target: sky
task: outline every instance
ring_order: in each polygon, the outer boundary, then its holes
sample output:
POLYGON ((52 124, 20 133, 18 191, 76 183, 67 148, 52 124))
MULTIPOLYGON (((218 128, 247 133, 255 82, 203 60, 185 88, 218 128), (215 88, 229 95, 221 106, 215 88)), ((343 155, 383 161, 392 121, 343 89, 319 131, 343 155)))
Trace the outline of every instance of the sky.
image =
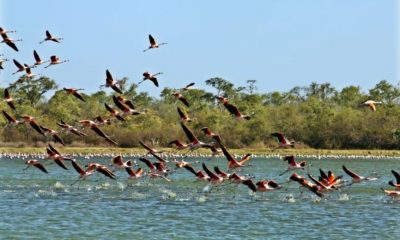
MULTIPOLYGON (((257 1, 213 0, 192 1, 176 0, 165 1, 161 0, 143 1, 115 0, 111 1, 95 0, 78 1, 72 0, 42 0, 28 1, 0 0, 0 26, 6 29, 16 29, 16 33, 8 34, 15 39, 22 38, 23 42, 16 42, 20 51, 16 52, 4 44, 0 44, 0 51, 7 59, 15 59, 22 63, 33 64, 33 50, 37 50, 44 60, 52 54, 71 61, 48 68, 40 67, 32 71, 53 78, 60 87, 84 88, 88 94, 98 91, 100 85, 105 83, 105 70, 109 70, 115 78, 129 77, 130 81, 140 82, 143 72, 164 72, 159 77, 159 89, 147 81, 139 85, 139 91, 146 91, 156 97, 164 87, 179 88, 193 81, 200 88, 207 88, 204 81, 213 77, 221 77, 239 86, 246 86, 246 80, 257 79, 258 92, 287 91, 296 86, 307 86, 312 82, 323 83, 328 82, 338 89, 351 85, 360 86, 365 92, 383 79, 398 86, 400 76, 398 68, 400 52, 398 45, 399 36, 398 15, 400 8, 396 0, 326 0, 322 1, 306 0, 261 0, 257 1), (152 34, 158 42, 167 42, 168 44, 144 53, 143 49, 148 47, 148 34, 152 34), (54 35, 64 38, 61 44, 50 42, 38 44, 45 36, 45 30, 49 30, 54 35)), ((11 75, 17 69, 10 61, 4 64, 5 70, 0 70, 0 88, 18 79, 18 75, 11 75)))

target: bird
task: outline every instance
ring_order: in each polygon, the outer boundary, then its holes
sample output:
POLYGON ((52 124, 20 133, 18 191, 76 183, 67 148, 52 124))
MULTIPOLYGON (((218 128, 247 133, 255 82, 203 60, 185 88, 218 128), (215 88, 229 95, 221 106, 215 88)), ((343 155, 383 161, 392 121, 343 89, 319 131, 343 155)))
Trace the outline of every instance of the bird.
POLYGON ((65 144, 63 140, 62 140, 58 134, 58 132, 52 129, 41 126, 39 126, 43 131, 45 135, 51 135, 53 138, 54 142, 57 142, 63 145, 64 147, 65 145, 65 144))
POLYGON ((0 28, 0 34, 13 33, 17 32, 15 31, 17 30, 7 30, 1 27, 0 28))
POLYGON ((61 119, 60 123, 57 123, 58 127, 59 126, 68 132, 70 132, 76 135, 81 137, 83 136, 87 136, 87 134, 83 132, 80 131, 76 128, 71 125, 67 124, 62 120, 61 119))
POLYGON ((216 134, 213 132, 207 127, 203 127, 202 129, 201 127, 201 131, 203 131, 205 135, 214 139, 218 142, 221 142, 222 141, 220 136, 217 134, 216 134))
POLYGON ((390 185, 394 187, 395 187, 396 190, 400 190, 400 176, 399 172, 395 171, 396 170, 391 170, 391 171, 394 176, 396 180, 396 183, 395 183, 391 180, 387 183, 390 185))
POLYGON ((116 105, 118 108, 122 110, 122 114, 123 116, 132 115, 138 115, 142 113, 138 111, 133 108, 132 108, 126 104, 122 103, 116 96, 113 96, 113 101, 116 105))
POLYGON ((15 43, 15 42, 22 41, 22 39, 18 39, 14 40, 14 39, 8 37, 6 33, 2 33, 0 34, 3 39, 1 42, 1 43, 5 43, 14 50, 18 52, 19 51, 15 43))
POLYGON ((14 125, 16 126, 24 123, 24 121, 22 120, 17 120, 10 115, 5 111, 3 109, 2 113, 3 111, 3 114, 8 122, 7 124, 10 125, 14 125))
POLYGON ((400 197, 400 191, 396 190, 386 190, 382 188, 383 191, 389 196, 394 198, 395 197, 400 197))
POLYGON ((378 104, 382 104, 382 102, 380 101, 368 100, 363 103, 362 104, 369 107, 371 110, 371 111, 375 112, 376 110, 376 105, 378 104))
POLYGON ((49 62, 49 60, 45 61, 41 60, 40 56, 39 55, 35 49, 33 52, 33 54, 35 59, 35 63, 34 63, 33 67, 36 67, 42 64, 49 62))
POLYGON ((290 176, 289 181, 294 181, 299 183, 300 185, 309 190, 319 197, 323 197, 323 195, 320 191, 319 193, 319 189, 317 185, 312 183, 296 173, 294 173, 290 176))
POLYGON ((45 135, 41 128, 40 127, 36 122, 34 117, 27 115, 26 115, 22 117, 25 123, 29 123, 33 129, 37 131, 39 133, 44 136, 45 135))
POLYGON ((276 137, 278 138, 279 142, 279 146, 277 148, 289 147, 289 146, 293 148, 295 144, 295 142, 293 141, 289 141, 284 135, 284 134, 276 132, 274 133, 272 133, 271 136, 276 137))
POLYGON ((41 44, 47 41, 51 41, 59 43, 61 42, 59 41, 64 39, 62 38, 53 37, 51 34, 47 29, 45 33, 46 34, 46 38, 45 36, 44 40, 43 40, 38 43, 41 44))
POLYGON ((303 161, 298 163, 295 161, 295 157, 293 155, 289 156, 285 156, 283 159, 283 160, 288 162, 288 165, 286 170, 280 174, 278 175, 281 176, 290 171, 291 171, 299 169, 304 170, 306 166, 306 161, 303 161))
POLYGON ((340 186, 341 188, 340 182, 341 176, 333 178, 334 179, 330 181, 320 180, 315 179, 310 173, 307 173, 308 177, 317 185, 319 193, 320 192, 327 192, 339 189, 340 186))
POLYGON ((63 89, 67 92, 65 93, 71 94, 82 101, 85 102, 85 100, 82 95, 77 91, 81 90, 85 90, 83 89, 67 88, 64 87, 63 89))
POLYGON ((246 162, 250 160, 252 154, 249 153, 244 155, 240 160, 237 160, 230 154, 222 143, 220 143, 220 146, 224 155, 228 161, 228 169, 234 169, 242 167, 244 167, 246 162))
POLYGON ((132 109, 136 109, 135 108, 132 102, 132 101, 129 100, 125 98, 121 95, 120 95, 116 97, 118 100, 119 101, 124 104, 125 104, 132 109))
POLYGON ((338 176, 336 177, 334 173, 332 171, 328 171, 328 174, 327 174, 321 169, 319 169, 320 175, 318 182, 325 186, 328 186, 339 185, 342 178, 342 176, 338 176))
POLYGON ((113 79, 113 78, 109 70, 106 70, 106 84, 101 86, 110 87, 112 88, 112 89, 118 93, 122 94, 122 90, 120 88, 120 82, 113 79))
POLYGON ((148 154, 155 153, 162 153, 162 151, 157 150, 153 148, 151 148, 147 145, 145 144, 141 141, 139 141, 139 144, 148 151, 148 154))
POLYGON ((143 176, 143 169, 141 168, 139 168, 135 171, 130 168, 131 167, 126 167, 125 169, 129 176, 128 179, 131 180, 135 180, 143 176))
POLYGON ((33 74, 31 70, 31 67, 29 65, 25 64, 24 65, 26 74, 25 75, 26 77, 31 78, 35 76, 37 74, 33 74))
POLYGON ((168 175, 169 171, 166 166, 164 162, 157 162, 153 163, 149 160, 145 158, 139 158, 139 161, 145 163, 150 170, 151 171, 147 174, 149 177, 156 178, 162 178, 166 180, 166 181, 170 181, 166 176, 168 175))
POLYGON ((180 140, 175 140, 170 142, 169 141, 168 145, 175 145, 177 150, 181 150, 185 149, 189 147, 189 144, 182 143, 180 140))
POLYGON ((256 183, 254 183, 252 179, 242 180, 242 184, 246 185, 250 189, 254 192, 266 192, 275 190, 280 189, 283 187, 273 180, 261 180, 256 183))
POLYGON ((119 169, 128 168, 132 167, 132 161, 128 160, 130 161, 124 161, 121 155, 117 155, 119 156, 114 157, 111 159, 112 165, 114 169, 119 169))
POLYGON ((49 147, 46 148, 47 154, 47 158, 50 159, 54 160, 57 165, 66 170, 68 170, 68 169, 65 164, 64 160, 74 161, 73 160, 72 158, 65 157, 57 150, 50 144, 49 143, 49 147))
POLYGON ((68 59, 66 60, 60 61, 59 57, 55 56, 57 55, 53 55, 50 57, 50 61, 49 65, 45 66, 45 68, 47 68, 53 65, 61 64, 69 61, 68 59))
POLYGON ((250 115, 244 115, 240 112, 236 106, 226 101, 227 102, 223 102, 224 107, 228 110, 228 112, 235 116, 237 120, 243 119, 248 120, 252 119, 250 115))
POLYGON ((186 166, 182 167, 186 169, 195 175, 196 176, 196 180, 201 181, 208 181, 209 177, 209 176, 200 170, 199 171, 195 171, 193 167, 190 165, 184 165, 186 166))
POLYGON ((16 72, 12 73, 14 75, 19 72, 24 72, 26 68, 26 67, 17 61, 18 60, 13 59, 13 62, 18 69, 16 72))
POLYGON ((177 99, 181 101, 185 106, 189 107, 189 103, 187 99, 179 92, 175 92, 171 94, 177 99))
POLYGON ((193 134, 191 130, 184 125, 185 124, 181 122, 181 126, 190 142, 189 145, 189 150, 192 150, 190 151, 200 148, 209 148, 213 147, 213 145, 205 143, 202 142, 198 140, 196 136, 193 134))
POLYGON ((156 76, 164 73, 160 72, 159 72, 155 74, 152 74, 146 71, 146 72, 143 73, 143 80, 138 83, 139 84, 140 84, 146 80, 148 80, 152 81, 155 86, 157 87, 159 86, 158 81, 156 77, 156 76))
POLYGON ((210 184, 214 185, 218 185, 222 183, 224 180, 224 178, 214 173, 210 170, 208 168, 205 164, 206 163, 202 163, 202 165, 203 169, 208 176, 210 178, 206 179, 208 180, 210 184))
POLYGON ((192 89, 194 88, 192 87, 196 84, 193 82, 188 84, 187 85, 179 90, 184 91, 186 91, 192 89))
POLYGON ((219 101, 217 102, 224 104, 229 102, 228 98, 221 96, 216 96, 215 98, 219 101))
POLYGON ((106 124, 110 125, 111 123, 111 119, 104 119, 103 117, 99 116, 93 119, 93 120, 96 124, 98 126, 106 125, 106 124))
POLYGON ((351 184, 355 183, 359 183, 363 181, 370 181, 377 180, 377 178, 375 177, 365 177, 358 174, 349 169, 344 165, 342 165, 342 168, 346 174, 350 176, 352 178, 352 182, 351 184))
POLYGON ((91 120, 80 120, 79 123, 84 127, 90 128, 93 131, 98 135, 106 140, 110 143, 116 145, 118 145, 118 143, 113 140, 102 131, 97 125, 97 123, 91 120))
POLYGON ((30 159, 24 162, 26 163, 24 164, 28 165, 23 171, 27 170, 28 168, 32 166, 37 168, 43 172, 45 173, 49 173, 48 172, 44 166, 44 165, 39 162, 38 160, 34 159, 30 159))
POLYGON ((4 91, 4 100, 7 104, 8 106, 14 110, 16 110, 14 103, 14 99, 11 96, 8 89, 6 88, 4 91))
POLYGON ((145 52, 151 49, 155 48, 159 48, 159 46, 167 44, 168 43, 162 42, 164 43, 160 43, 158 44, 154 38, 153 38, 151 34, 149 34, 149 38, 150 46, 146 49, 142 51, 145 52))
POLYGON ((98 172, 111 179, 116 180, 116 177, 114 173, 109 169, 105 166, 101 164, 97 163, 90 163, 87 165, 85 170, 81 167, 79 165, 75 160, 72 160, 71 162, 74 169, 78 172, 79 176, 79 179, 70 185, 74 185, 77 182, 85 179, 90 176, 96 172, 98 172))
POLYGON ((106 103, 104 103, 105 107, 108 112, 110 112, 111 116, 112 116, 116 118, 121 121, 125 121, 125 120, 122 115, 122 113, 117 110, 114 108, 113 108, 106 103))
POLYGON ((180 117, 180 120, 183 122, 187 121, 185 122, 192 122, 191 118, 184 112, 178 107, 177 108, 178 113, 180 117))

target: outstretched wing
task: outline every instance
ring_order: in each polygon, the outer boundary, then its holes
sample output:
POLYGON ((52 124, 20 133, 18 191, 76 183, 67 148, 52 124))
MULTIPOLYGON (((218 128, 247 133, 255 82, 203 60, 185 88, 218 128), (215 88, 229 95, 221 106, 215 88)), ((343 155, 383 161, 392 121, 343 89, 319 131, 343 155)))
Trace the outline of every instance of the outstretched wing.
POLYGON ((194 135, 190 129, 186 127, 182 122, 181 124, 182 128, 184 131, 190 142, 191 140, 192 144, 194 142, 196 142, 197 144, 198 140, 194 135))

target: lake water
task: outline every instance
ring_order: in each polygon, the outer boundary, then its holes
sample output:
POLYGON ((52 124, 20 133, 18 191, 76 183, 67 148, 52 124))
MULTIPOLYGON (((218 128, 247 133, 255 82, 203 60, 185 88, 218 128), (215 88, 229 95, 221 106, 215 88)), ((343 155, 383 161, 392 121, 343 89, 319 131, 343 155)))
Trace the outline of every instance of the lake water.
MULTIPOLYGON (((264 194, 252 194, 246 186, 225 185, 206 194, 202 191, 207 184, 202 182, 194 182, 194 176, 185 169, 179 169, 170 176, 172 183, 161 180, 147 180, 136 182, 126 182, 127 176, 126 171, 117 171, 117 181, 109 180, 102 176, 93 176, 80 184, 69 186, 79 177, 68 161, 69 172, 53 164, 47 167, 49 174, 45 174, 32 167, 23 173, 24 161, 16 159, 0 159, 0 211, 2 215, 0 226, 0 239, 49 239, 76 239, 80 238, 91 239, 398 239, 400 234, 399 221, 400 200, 391 199, 382 192, 381 187, 391 189, 387 182, 394 179, 390 169, 400 170, 400 160, 390 159, 367 159, 347 160, 331 159, 307 160, 312 163, 310 172, 318 176, 318 169, 331 170, 338 175, 344 174, 341 168, 343 164, 363 175, 375 173, 382 177, 376 181, 356 184, 349 188, 327 194, 323 200, 308 192, 301 194, 297 183, 285 184, 281 190, 264 194)), ((241 174, 253 174, 256 180, 265 179, 273 179, 281 183, 286 182, 290 174, 278 176, 286 167, 285 162, 276 158, 271 159, 255 158, 249 162, 250 166, 242 169, 241 174)), ((226 169, 226 159, 188 159, 188 161, 199 160, 211 167, 218 165, 226 169)), ((110 159, 96 158, 89 162, 109 163, 110 159)), ((82 166, 90 160, 77 159, 82 166)), ((202 166, 194 163, 195 169, 202 166)), ((298 171, 300 175, 305 175, 303 171, 298 171)))

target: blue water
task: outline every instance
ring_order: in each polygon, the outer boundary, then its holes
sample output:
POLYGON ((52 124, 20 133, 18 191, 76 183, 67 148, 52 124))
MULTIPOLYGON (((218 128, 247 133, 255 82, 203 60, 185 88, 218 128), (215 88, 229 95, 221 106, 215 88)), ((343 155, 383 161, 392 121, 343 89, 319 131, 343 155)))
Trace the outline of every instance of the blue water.
MULTIPOLYGON (((400 200, 392 199, 384 194, 380 188, 390 189, 386 182, 394 178, 390 172, 391 168, 400 170, 399 160, 389 159, 374 160, 370 159, 344 160, 332 159, 308 160, 313 166, 309 169, 314 175, 318 175, 318 169, 331 170, 338 175, 344 174, 340 167, 344 164, 362 175, 376 174, 382 177, 376 181, 356 184, 349 188, 327 194, 323 200, 306 191, 302 195, 296 183, 285 184, 281 190, 264 194, 252 194, 244 184, 238 187, 227 185, 213 189, 208 193, 203 192, 206 183, 194 181, 194 176, 185 169, 179 169, 170 176, 172 183, 161 180, 146 180, 126 182, 127 175, 125 171, 116 172, 118 178, 115 182, 100 175, 93 176, 84 182, 70 186, 79 176, 68 162, 70 170, 66 171, 54 164, 47 166, 49 175, 32 168, 23 173, 24 161, 16 159, 0 159, 0 211, 2 215, 0 226, 0 239, 50 239, 76 239, 80 238, 89 239, 351 239, 398 239, 400 232, 399 223, 400 200)), ((269 159, 257 158, 250 161, 251 166, 242 169, 241 174, 253 174, 257 179, 273 179, 282 183, 287 181, 289 174, 278 176, 286 167, 284 162, 278 159, 269 159)), ((211 167, 218 165, 225 169, 227 160, 217 159, 209 161, 205 159, 197 159, 211 167)), ((98 158, 89 162, 109 163, 110 159, 98 158)), ((82 166, 90 160, 76 159, 82 166)), ((195 168, 200 168, 200 164, 194 164, 195 168)), ((297 172, 304 175, 302 171, 297 172)))

